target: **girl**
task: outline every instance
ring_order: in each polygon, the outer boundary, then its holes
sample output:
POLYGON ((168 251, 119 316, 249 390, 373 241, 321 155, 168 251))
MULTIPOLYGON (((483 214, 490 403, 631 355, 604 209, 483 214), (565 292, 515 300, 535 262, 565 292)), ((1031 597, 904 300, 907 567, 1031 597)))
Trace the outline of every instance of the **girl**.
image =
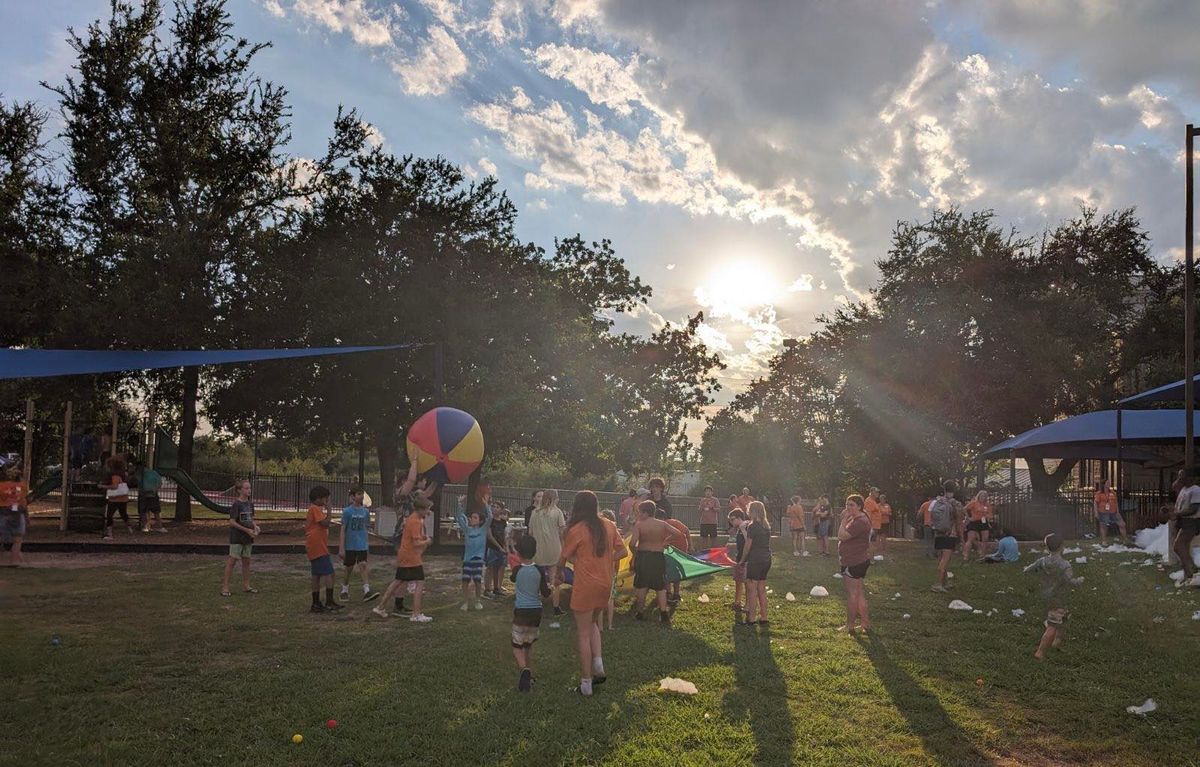
POLYGON ((827 496, 821 496, 814 511, 814 520, 821 553, 824 556, 829 556, 828 545, 828 539, 832 530, 832 516, 829 502, 827 496))
POLYGON ((966 527, 966 541, 963 551, 963 562, 968 562, 973 547, 978 548, 980 558, 987 554, 992 508, 988 502, 987 492, 982 490, 966 505, 965 510, 968 515, 969 521, 966 527))
POLYGON ((584 696, 592 696, 594 686, 607 680, 602 658, 601 623, 610 598, 616 563, 628 553, 614 522, 600 517, 598 500, 593 492, 585 490, 576 494, 569 526, 556 567, 563 568, 569 560, 575 566, 571 606, 577 630, 576 641, 581 673, 579 687, 572 690, 584 696))
POLYGON ((744 625, 770 625, 767 618, 766 577, 771 567, 770 528, 764 503, 760 501, 752 501, 748 504, 750 521, 745 530, 746 545, 738 561, 745 564, 745 571, 747 598, 747 618, 744 625), (755 621, 756 611, 760 620, 755 621))
POLYGON ((534 560, 535 564, 545 572, 547 582, 552 586, 552 603, 555 616, 561 616, 562 612, 560 607, 561 589, 557 576, 564 531, 566 527, 566 519, 558 504, 558 493, 552 489, 541 491, 540 505, 530 513, 528 528, 528 532, 537 542, 537 550, 534 560))
POLYGON ((107 463, 109 478, 108 483, 98 485, 106 490, 106 509, 104 539, 113 539, 112 528, 115 516, 118 512, 131 535, 133 531, 127 511, 129 495, 128 479, 126 473, 126 463, 120 456, 113 456, 107 463))
POLYGON ((863 509, 864 499, 859 495, 851 495, 847 499, 838 536, 841 571, 847 594, 847 620, 845 625, 839 629, 852 634, 856 632, 856 625, 860 625, 864 631, 870 630, 871 626, 865 595, 863 580, 870 565, 870 546, 873 523, 863 509))
POLYGON ((808 556, 806 545, 805 509, 801 503, 801 499, 799 495, 791 497, 786 513, 789 521, 789 528, 791 532, 794 556, 808 556))
POLYGON ((732 534, 735 547, 734 565, 732 574, 735 582, 735 595, 732 607, 735 613, 735 622, 740 622, 743 609, 743 594, 745 586, 746 567, 741 562, 746 540, 744 530, 746 519, 746 513, 741 509, 735 506, 728 514, 729 529, 732 534))

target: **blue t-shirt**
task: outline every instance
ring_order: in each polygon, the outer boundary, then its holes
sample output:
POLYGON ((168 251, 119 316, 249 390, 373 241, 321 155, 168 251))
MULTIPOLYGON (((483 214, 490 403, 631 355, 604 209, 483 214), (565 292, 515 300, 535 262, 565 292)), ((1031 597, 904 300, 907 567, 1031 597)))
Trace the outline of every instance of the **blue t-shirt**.
POLYGON ((342 523, 344 530, 345 548, 349 551, 364 551, 369 549, 369 543, 368 530, 370 518, 370 510, 364 506, 349 505, 342 511, 342 523))
POLYGON ((528 609, 535 608, 540 610, 542 606, 541 597, 550 595, 550 590, 546 584, 544 572, 534 564, 526 565, 522 564, 516 570, 513 577, 516 589, 514 607, 516 609, 528 609))
POLYGON ((482 524, 477 527, 469 526, 467 516, 464 511, 460 511, 457 515, 456 521, 464 537, 464 562, 484 559, 486 544, 487 527, 491 520, 491 510, 488 506, 484 508, 485 516, 482 524))
POLYGON ((1019 549, 1017 540, 1010 535, 999 540, 997 546, 997 554, 999 558, 1006 562, 1016 562, 1019 558, 1019 549))

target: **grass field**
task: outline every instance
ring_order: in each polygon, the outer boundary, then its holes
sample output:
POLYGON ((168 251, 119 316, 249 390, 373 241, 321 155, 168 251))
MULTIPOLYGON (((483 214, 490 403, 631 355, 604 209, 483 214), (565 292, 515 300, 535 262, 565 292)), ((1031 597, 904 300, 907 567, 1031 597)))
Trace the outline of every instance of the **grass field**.
POLYGON ((1067 645, 1041 665, 1030 657, 1042 626, 1033 580, 1011 566, 955 565, 954 594, 930 594, 930 563, 895 544, 887 562, 870 570, 867 583, 877 631, 867 639, 836 634, 844 603, 833 559, 775 557, 770 633, 732 627, 725 577, 688 583, 672 629, 619 616, 616 631, 604 634, 609 680, 590 701, 567 694, 576 670, 570 619, 557 631, 544 624, 535 653, 536 687, 531 695, 519 695, 507 637, 511 604, 486 602, 484 611, 465 614, 456 609, 457 561, 436 557, 431 625, 373 619, 358 601, 337 617, 308 615, 307 564, 298 558, 261 557, 253 595, 218 596, 221 560, 214 558, 127 557, 94 566, 0 571, 0 763, 7 765, 363 765, 578 764, 663 765, 753 764, 908 765, 1038 764, 1195 765, 1200 746, 1197 595, 1177 593, 1154 567, 1120 566, 1137 555, 1093 555, 1075 571, 1087 578, 1077 592, 1067 645), (693 698, 656 692, 665 675, 690 679, 701 691, 693 698), (999 613, 990 617, 947 610, 951 596, 999 613), (1151 696, 1161 708, 1144 719, 1124 712, 1151 696), (806 596, 815 583, 830 588, 829 600, 806 596))

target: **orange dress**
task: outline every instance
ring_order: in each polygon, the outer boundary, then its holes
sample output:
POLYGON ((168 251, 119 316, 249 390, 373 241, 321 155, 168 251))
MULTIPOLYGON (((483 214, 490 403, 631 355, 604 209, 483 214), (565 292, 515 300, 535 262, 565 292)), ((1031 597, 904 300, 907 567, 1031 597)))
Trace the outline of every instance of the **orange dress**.
POLYGON ((607 607, 611 593, 616 563, 615 554, 623 545, 619 532, 615 524, 606 519, 601 519, 608 539, 601 556, 596 555, 595 548, 588 525, 580 523, 569 527, 562 548, 562 559, 573 563, 574 576, 570 604, 572 611, 583 612, 600 609, 607 607))

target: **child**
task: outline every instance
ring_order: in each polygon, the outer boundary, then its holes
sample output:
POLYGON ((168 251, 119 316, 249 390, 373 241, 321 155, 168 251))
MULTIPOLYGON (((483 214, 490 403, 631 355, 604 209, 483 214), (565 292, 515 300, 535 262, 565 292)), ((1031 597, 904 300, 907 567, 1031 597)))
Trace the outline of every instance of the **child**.
POLYGON ((822 556, 829 556, 828 540, 832 532, 832 514, 828 498, 822 495, 818 500, 817 505, 814 509, 813 514, 820 549, 822 556))
POLYGON ((138 495, 137 504, 140 528, 143 533, 150 532, 150 517, 153 517, 156 532, 163 533, 168 532, 161 522, 161 507, 158 493, 162 483, 162 477, 158 472, 150 468, 144 461, 140 460, 135 464, 136 471, 138 495))
POLYGON ((1002 530, 1002 536, 997 544, 997 550, 993 553, 981 558, 979 561, 990 564, 995 563, 1016 562, 1019 558, 1019 548, 1018 543, 1014 536, 1007 530, 1002 530))
POLYGON ((5 547, 11 546, 9 561, 9 566, 18 567, 24 562, 21 550, 28 523, 27 499, 28 495, 27 489, 22 479, 22 469, 20 465, 14 465, 9 468, 5 482, 0 482, 0 537, 5 547))
POLYGON ((1051 533, 1045 537, 1044 542, 1049 554, 1040 558, 1024 569, 1024 573, 1039 573, 1042 577, 1042 594, 1047 606, 1047 617, 1044 623, 1045 631, 1034 654, 1035 659, 1042 660, 1047 649, 1060 646, 1064 638, 1064 623, 1069 613, 1067 607, 1070 587, 1083 583, 1083 577, 1074 577, 1070 563, 1061 555, 1062 541, 1058 534, 1051 533))
POLYGON ((126 464, 122 458, 115 456, 108 460, 106 464, 109 476, 108 484, 100 483, 99 487, 106 489, 106 509, 104 539, 112 540, 112 528, 115 516, 118 512, 131 535, 133 531, 127 511, 129 495, 128 479, 126 475, 126 464))
POLYGON ((349 600, 349 584, 352 571, 357 569, 363 582, 362 589, 364 603, 379 598, 379 592, 371 590, 369 583, 369 541, 370 511, 364 504, 365 491, 357 486, 350 489, 350 504, 342 511, 340 550, 343 556, 344 566, 344 579, 340 595, 343 600, 349 600))
POLYGON ((766 579, 772 564, 770 544, 770 524, 766 516, 765 504, 760 501, 751 501, 749 505, 750 523, 744 528, 745 546, 738 560, 739 564, 744 564, 747 595, 747 616, 744 626, 757 625, 764 627, 769 625, 766 594, 766 579), (758 621, 754 620, 757 611, 758 621))
POLYGON ((487 529, 487 542, 485 557, 486 575, 484 595, 497 599, 507 596, 501 585, 503 573, 511 546, 507 506, 502 502, 497 501, 494 505, 493 517, 487 529))
MULTIPOLYGON (((617 579, 614 576, 606 612, 607 630, 612 630, 615 611, 615 603, 618 591, 617 579)), ((616 520, 612 510, 601 510, 601 516, 616 524, 616 520)), ((605 627, 601 625, 602 631, 605 627)))
POLYGON ((229 552, 224 573, 222 596, 229 597, 231 593, 229 583, 234 565, 240 558, 243 586, 243 592, 248 593, 258 593, 250 584, 250 561, 254 539, 260 534, 261 530, 254 520, 254 506, 250 500, 251 488, 249 480, 242 479, 236 482, 237 499, 231 504, 229 517, 230 533, 230 541, 229 552))
POLYGON ((314 613, 321 613, 339 610, 343 607, 334 600, 333 589, 334 569, 328 547, 328 529, 331 523, 329 505, 331 493, 328 488, 317 486, 310 490, 310 506, 307 513, 305 528, 305 546, 310 565, 312 580, 312 604, 310 611, 314 613), (320 600, 320 590, 323 586, 327 601, 323 607, 320 600))
POLYGON ((425 579, 423 567, 423 553, 430 544, 430 539, 426 536, 424 526, 432 505, 428 498, 419 495, 412 498, 413 511, 405 520, 397 553, 395 578, 386 589, 382 604, 372 609, 379 617, 388 617, 389 613, 384 606, 390 598, 398 598, 396 616, 402 616, 409 612, 409 621, 420 623, 432 622, 432 618, 422 613, 423 584, 425 579), (413 608, 410 612, 404 609, 402 593, 406 590, 413 595, 413 608))
POLYGON ((542 599, 550 595, 550 589, 546 581, 544 571, 532 562, 537 549, 536 540, 532 536, 524 535, 516 543, 515 549, 522 563, 515 568, 511 576, 516 588, 511 637, 514 658, 520 670, 518 691, 529 692, 532 687, 531 655, 533 643, 537 641, 543 609, 542 599))
POLYGON ((744 530, 747 518, 745 511, 736 506, 728 515, 729 529, 734 532, 735 554, 734 560, 735 564, 732 570, 735 586, 735 595, 732 607, 735 612, 735 621, 740 622, 741 614, 743 610, 743 595, 745 587, 746 567, 741 561, 746 539, 744 530))
POLYGON ((786 511, 789 522, 789 527, 792 536, 793 550, 793 556, 810 556, 806 548, 806 536, 805 511, 799 496, 792 496, 788 507, 786 511))
POLYGON ((477 490, 478 501, 468 514, 460 510, 456 519, 464 540, 464 548, 462 574, 463 604, 460 610, 465 611, 470 609, 470 591, 473 583, 475 594, 474 606, 476 610, 482 610, 482 578, 487 537, 491 520, 490 491, 481 484, 477 490))

